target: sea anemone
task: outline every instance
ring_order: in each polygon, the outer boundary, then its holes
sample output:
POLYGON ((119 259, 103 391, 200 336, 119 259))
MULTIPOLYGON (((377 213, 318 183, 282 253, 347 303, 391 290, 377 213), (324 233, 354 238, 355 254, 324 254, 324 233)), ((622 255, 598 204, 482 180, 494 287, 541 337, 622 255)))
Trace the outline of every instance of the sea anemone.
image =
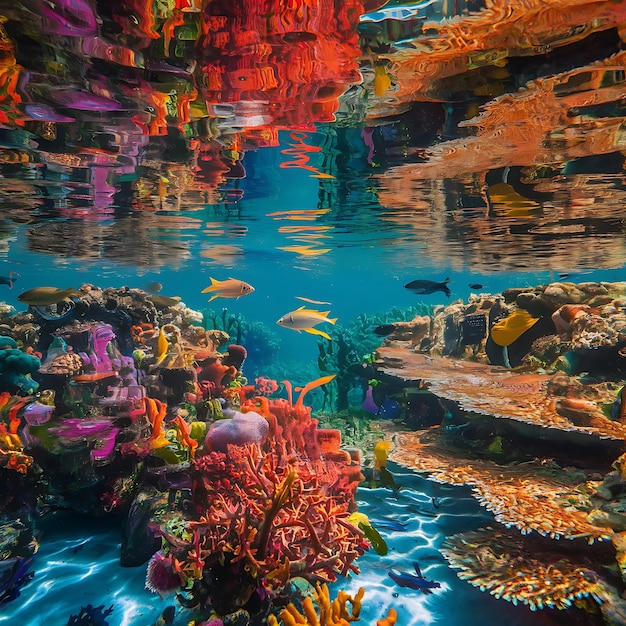
POLYGON ((175 591, 180 587, 180 579, 174 568, 173 560, 171 556, 165 556, 159 551, 154 554, 148 563, 145 583, 145 587, 152 592, 158 594, 163 598, 169 595, 175 591))

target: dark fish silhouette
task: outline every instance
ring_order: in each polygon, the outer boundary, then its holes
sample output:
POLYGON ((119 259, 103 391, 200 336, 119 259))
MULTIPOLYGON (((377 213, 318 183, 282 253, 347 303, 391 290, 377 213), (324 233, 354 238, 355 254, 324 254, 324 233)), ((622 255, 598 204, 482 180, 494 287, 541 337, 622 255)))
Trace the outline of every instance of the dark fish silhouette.
POLYGON ((154 281, 147 283, 144 288, 144 290, 150 293, 155 294, 159 293, 162 289, 163 287, 161 283, 154 281))
POLYGON ((474 290, 479 290, 483 288, 484 287, 482 284, 478 283, 472 283, 468 285, 470 286, 469 287, 474 290))
POLYGON ((427 580, 422 574, 418 564, 415 561, 413 564, 416 572, 416 576, 407 572, 398 572, 394 570, 389 570, 388 574, 399 586, 416 590, 418 590, 426 594, 431 594, 433 588, 440 588, 441 584, 436 581, 427 580))
POLYGON ((170 297, 157 294, 150 294, 148 299, 152 301, 156 308, 161 309, 172 307, 176 306, 181 299, 181 297, 179 296, 170 297))
POLYGON ((428 280, 415 280, 404 285, 405 288, 416 294, 424 294, 422 295, 430 294, 441 291, 448 297, 450 297, 451 292, 448 286, 447 286, 451 279, 447 278, 443 281, 439 282, 428 280))
POLYGON ((373 329, 373 333, 382 337, 387 336, 393 333, 396 328, 394 324, 384 324, 380 325, 373 329))

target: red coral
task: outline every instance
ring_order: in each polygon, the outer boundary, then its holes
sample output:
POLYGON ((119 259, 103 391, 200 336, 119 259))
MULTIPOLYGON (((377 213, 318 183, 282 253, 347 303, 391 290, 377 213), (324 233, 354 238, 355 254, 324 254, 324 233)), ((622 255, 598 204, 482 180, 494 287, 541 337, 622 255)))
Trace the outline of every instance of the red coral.
MULTIPOLYGON (((340 440, 335 432, 319 431, 309 408, 300 403, 293 405, 288 400, 263 398, 263 408, 271 425, 271 435, 264 445, 228 446, 226 452, 210 452, 193 460, 193 502, 196 508, 196 518, 188 522, 188 534, 194 534, 194 544, 172 545, 171 549, 181 564, 181 570, 189 580, 197 579, 215 568, 237 568, 251 572, 259 584, 285 584, 269 574, 286 567, 289 576, 299 575, 309 579, 330 581, 357 569, 353 561, 369 547, 361 531, 348 521, 354 505, 354 494, 362 477, 359 463, 339 449, 340 440)), ((251 403, 256 407, 259 401, 256 397, 251 403)))

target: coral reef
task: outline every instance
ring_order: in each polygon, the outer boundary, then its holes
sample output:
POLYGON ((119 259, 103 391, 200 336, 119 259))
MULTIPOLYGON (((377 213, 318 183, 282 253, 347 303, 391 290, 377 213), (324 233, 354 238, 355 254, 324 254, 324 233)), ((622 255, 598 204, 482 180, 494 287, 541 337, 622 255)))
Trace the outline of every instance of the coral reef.
POLYGON ((542 428, 593 434, 598 436, 620 440, 626 439, 626 425, 608 418, 603 411, 604 405, 611 405, 619 389, 617 383, 584 384, 563 374, 554 376, 544 373, 515 373, 505 369, 497 369, 485 364, 468 361, 455 361, 442 357, 434 357, 412 351, 401 345, 385 345, 377 351, 379 376, 385 375, 416 384, 420 382, 437 396, 456 402, 465 411, 536 425, 542 428))
MULTIPOLYGON (((341 438, 333 436, 331 445, 325 431, 317 430, 317 421, 310 417, 310 410, 302 402, 306 387, 294 404, 287 400, 252 399, 242 406, 243 411, 257 410, 269 421, 270 435, 263 447, 257 444, 227 443, 222 451, 207 451, 194 462, 192 496, 197 512, 181 525, 182 535, 172 539, 164 525, 161 533, 168 541, 170 551, 178 563, 182 587, 188 589, 188 605, 210 607, 222 615, 246 605, 264 584, 268 590, 281 588, 291 576, 297 575, 314 580, 330 580, 357 570, 352 561, 369 546, 361 531, 348 521, 356 487, 361 478, 360 465, 338 447, 341 438), (229 598, 223 598, 223 586, 226 580, 239 581, 229 598)), ((309 389, 328 381, 321 379, 309 385, 309 389)))
POLYGON ((350 521, 356 488, 362 478, 359 455, 342 449, 340 431, 320 429, 304 400, 308 393, 332 382, 334 375, 324 376, 298 387, 296 399, 290 381, 281 381, 288 398, 271 398, 280 387, 274 379, 260 376, 250 385, 242 372, 249 352, 221 329, 195 326, 199 318, 174 298, 159 299, 136 289, 101 289, 84 284, 72 294, 71 304, 57 312, 31 305, 35 340, 29 339, 29 348, 41 351, 42 359, 17 349, 10 318, 3 320, 7 335, 0 341, 3 351, 34 361, 33 384, 42 383, 42 392, 18 387, 0 393, 0 474, 8 473, 39 484, 34 494, 21 494, 11 506, 37 510, 39 501, 93 514, 126 516, 121 558, 123 565, 139 565, 148 561, 146 586, 163 595, 177 592, 181 604, 206 617, 265 613, 293 575, 326 582, 359 570, 355 561, 370 545, 362 530, 350 521))
POLYGON ((209 331, 214 330, 220 331, 225 333, 238 344, 246 345, 247 355, 247 365, 246 370, 250 376, 258 376, 267 372, 269 367, 272 363, 279 347, 278 335, 262 323, 247 320, 240 314, 231 313, 224 307, 220 312, 208 308, 202 312, 203 317, 202 326, 209 331))
POLYGON ((597 472, 587 472, 575 469, 563 468, 554 463, 534 461, 503 465, 468 454, 464 455, 460 450, 441 441, 441 434, 435 430, 398 434, 394 438, 395 445, 389 457, 394 461, 421 472, 426 472, 433 480, 458 485, 469 485, 480 503, 492 512, 497 521, 508 527, 516 527, 524 534, 534 532, 554 538, 585 538, 592 542, 597 539, 610 539, 614 533, 609 525, 592 523, 588 518, 596 507, 591 498, 599 484, 597 472))

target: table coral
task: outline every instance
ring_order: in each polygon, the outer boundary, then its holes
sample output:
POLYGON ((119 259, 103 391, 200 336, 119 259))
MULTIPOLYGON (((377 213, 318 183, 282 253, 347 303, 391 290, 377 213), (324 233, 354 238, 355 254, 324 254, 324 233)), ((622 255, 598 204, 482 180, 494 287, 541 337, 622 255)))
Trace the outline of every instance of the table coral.
POLYGON ((440 482, 459 485, 469 485, 480 503, 493 513, 496 520, 507 526, 515 526, 525 534, 532 531, 554 538, 562 537, 570 539, 585 537, 591 543, 597 539, 609 539, 614 532, 609 528, 591 523, 587 515, 595 508, 590 498, 598 483, 590 480, 588 475, 581 471, 569 471, 548 463, 530 462, 501 466, 491 461, 468 457, 456 449, 447 449, 437 441, 437 434, 431 430, 412 433, 401 433, 395 436, 396 445, 390 456, 393 461, 420 472, 427 472, 431 478, 440 482))
POLYGON ((610 588, 593 568, 598 566, 589 557, 573 551, 569 554, 555 553, 549 544, 540 541, 530 546, 526 540, 522 543, 519 536, 507 530, 483 529, 449 536, 443 545, 442 552, 453 568, 460 570, 457 576, 484 591, 515 604, 524 603, 533 611, 544 607, 564 609, 588 599, 601 604, 606 601, 611 593, 610 588))
MULTIPOLYGON (((395 342, 380 348, 377 352, 379 373, 408 382, 420 382, 436 395, 457 402, 463 410, 526 423, 557 430, 581 432, 619 440, 626 439, 626 425, 607 418, 602 411, 602 404, 613 403, 614 393, 605 387, 590 387, 596 396, 593 401, 569 396, 559 395, 553 391, 555 379, 551 375, 540 373, 513 373, 509 370, 472 362, 425 355, 415 352, 410 344, 395 342)), ((579 388, 580 395, 585 389, 579 388)))

